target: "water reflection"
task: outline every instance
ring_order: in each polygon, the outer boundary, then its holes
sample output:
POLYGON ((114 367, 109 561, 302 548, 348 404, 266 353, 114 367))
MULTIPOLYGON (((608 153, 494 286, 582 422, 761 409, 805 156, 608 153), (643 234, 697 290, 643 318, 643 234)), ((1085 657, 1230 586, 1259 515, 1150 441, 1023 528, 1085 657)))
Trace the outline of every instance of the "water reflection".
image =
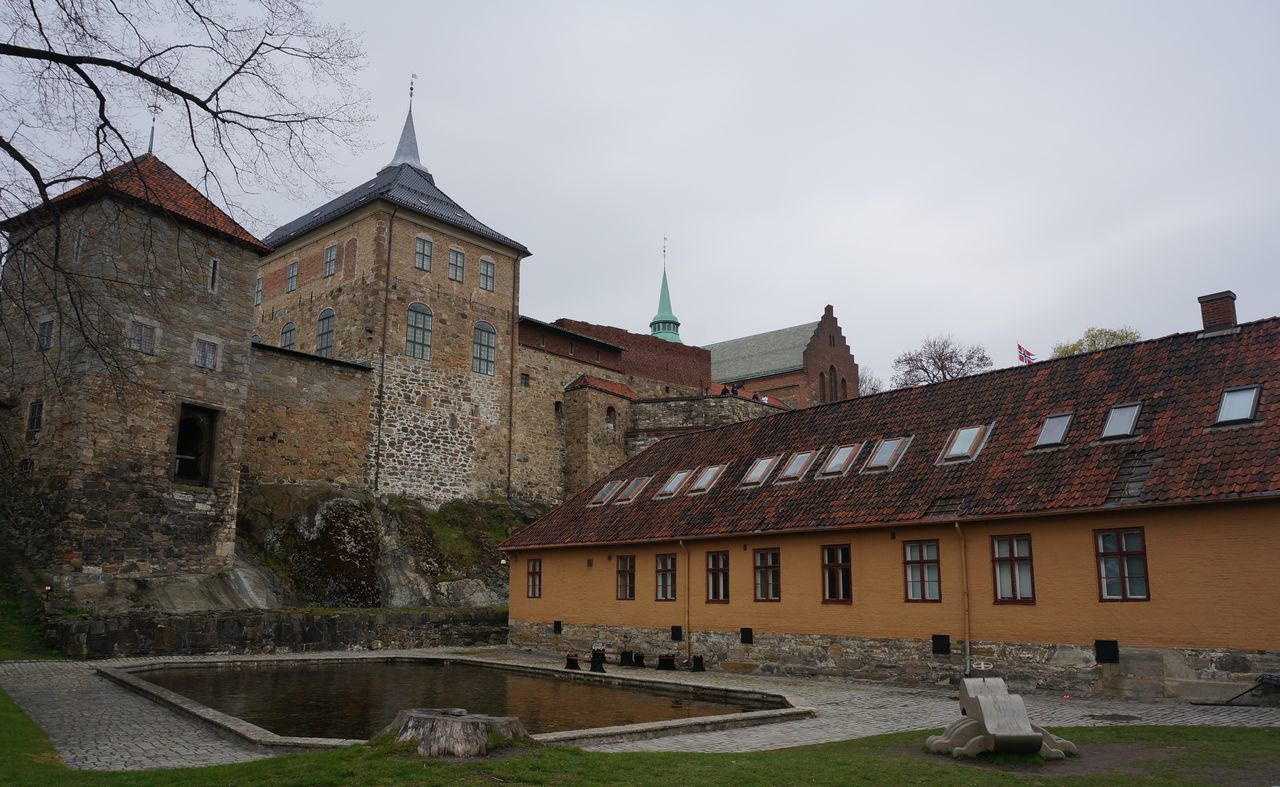
POLYGON ((168 668, 147 672, 139 676, 211 707, 281 735, 366 739, 380 732, 401 709, 413 707, 461 707, 477 713, 518 716, 531 733, 577 729, 731 713, 771 707, 757 704, 728 704, 701 700, 690 694, 675 696, 527 674, 469 664, 371 662, 299 662, 236 667, 168 668))

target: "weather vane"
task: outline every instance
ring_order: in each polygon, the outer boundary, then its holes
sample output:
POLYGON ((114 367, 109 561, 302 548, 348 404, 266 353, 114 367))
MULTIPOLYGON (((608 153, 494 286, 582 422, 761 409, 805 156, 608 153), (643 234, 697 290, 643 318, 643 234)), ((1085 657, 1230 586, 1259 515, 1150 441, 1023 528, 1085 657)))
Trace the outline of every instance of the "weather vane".
POLYGON ((664 273, 666 272, 667 262, 667 236, 664 235, 663 242, 663 263, 664 273))
POLYGON ((414 95, 414 83, 418 76, 416 73, 412 73, 411 75, 409 95, 411 103, 414 95))
POLYGON ((159 88, 153 90, 153 102, 146 107, 152 115, 148 147, 148 153, 152 153, 154 146, 155 127, 156 117, 161 113, 163 109, 159 102, 159 88))

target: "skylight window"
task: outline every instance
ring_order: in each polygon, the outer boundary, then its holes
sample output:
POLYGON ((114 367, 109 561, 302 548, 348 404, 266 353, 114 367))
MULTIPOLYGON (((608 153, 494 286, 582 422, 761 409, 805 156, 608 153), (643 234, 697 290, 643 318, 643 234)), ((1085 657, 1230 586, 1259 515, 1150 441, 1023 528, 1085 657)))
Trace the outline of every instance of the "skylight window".
POLYGON ((1108 414, 1100 438, 1105 439, 1131 436, 1134 431, 1141 406, 1141 402, 1119 405, 1111 408, 1108 414))
POLYGON ((1063 444, 1073 416, 1072 413, 1049 415, 1045 420, 1034 446, 1039 447, 1063 444))
POLYGON ((900 460, 910 441, 910 437, 896 437, 882 440, 878 442, 869 459, 863 469, 864 472, 871 471, 881 471, 892 470, 900 460))
POLYGON ((694 473, 694 470, 680 470, 673 472, 666 482, 655 496, 655 499, 669 498, 677 494, 694 473))
POLYGON ((847 472, 860 450, 861 443, 838 446, 834 448, 815 475, 815 479, 823 479, 841 476, 847 472))
POLYGON ((597 506, 606 504, 622 486, 624 484, 624 480, 614 480, 605 484, 588 504, 590 506, 597 506))
POLYGON ((752 464, 742 479, 739 485, 749 487, 761 485, 765 480, 781 458, 781 454, 772 456, 757 458, 752 464))
POLYGON ((950 442, 944 450, 942 458, 943 462, 952 462, 969 460, 975 457, 980 449, 987 430, 986 426, 979 425, 960 428, 953 433, 950 442))
POLYGON ((625 504, 630 503, 636 499, 640 493, 649 482, 653 476, 646 476, 631 480, 613 502, 616 505, 625 504))
POLYGON ((705 467, 697 476, 689 488, 687 494, 691 495, 704 493, 709 491, 723 473, 727 466, 726 464, 719 464, 705 467))
POLYGON ((1224 391, 1215 423, 1220 424, 1250 421, 1255 418, 1260 391, 1260 386, 1253 386, 1231 389, 1224 391))
POLYGON ((817 450, 808 450, 793 453, 773 483, 786 483, 798 481, 805 473, 817 455, 817 450))

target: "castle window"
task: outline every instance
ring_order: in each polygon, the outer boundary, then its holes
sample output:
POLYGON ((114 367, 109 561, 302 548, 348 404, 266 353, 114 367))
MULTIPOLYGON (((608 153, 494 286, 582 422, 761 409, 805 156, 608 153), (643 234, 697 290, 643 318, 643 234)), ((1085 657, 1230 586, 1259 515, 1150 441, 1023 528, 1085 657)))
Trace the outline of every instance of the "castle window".
POLYGON ((940 602, 940 567, 937 540, 904 542, 904 566, 906 582, 906 600, 912 602, 940 602))
POLYGON ((288 263, 286 274, 286 292, 291 292, 297 289, 298 268, 299 264, 296 260, 288 263))
POLYGON ((616 600, 635 600, 635 555, 619 555, 616 559, 616 600))
POLYGON ((836 371, 833 366, 830 366, 828 372, 829 397, 828 398, 829 401, 838 401, 837 380, 836 371))
POLYGON ((815 475, 815 479, 824 479, 842 476, 846 473, 861 448, 861 444, 851 444, 836 447, 828 456, 826 461, 815 475))
POLYGON ((727 467, 727 464, 719 464, 706 467, 699 473, 690 486, 688 490, 688 495, 693 495, 705 493, 711 489, 727 467))
POLYGON ((522 387, 529 387, 530 381, 530 375, 526 373, 520 373, 520 383, 522 387))
POLYGON ((756 549, 754 553, 754 600, 760 602, 773 602, 780 601, 780 557, 778 548, 756 549))
POLYGON ((942 462, 966 461, 974 458, 980 449, 986 430, 986 426, 978 425, 961 428, 954 431, 949 442, 942 455, 942 462))
POLYGON ((587 506, 597 506, 606 504, 618 491, 625 482, 622 480, 614 480, 606 483, 591 500, 587 506))
POLYGON ((1073 413, 1050 415, 1045 420, 1035 443, 1036 447, 1059 445, 1065 442, 1065 437, 1073 417, 1073 413))
POLYGON ((656 495, 654 499, 662 499, 671 497, 677 494, 693 474, 694 470, 679 470, 672 473, 656 495))
POLYGON ((430 272, 432 260, 433 244, 432 240, 428 238, 418 237, 415 244, 415 267, 420 270, 430 272))
POLYGON ((606 428, 609 430, 616 430, 617 410, 612 406, 608 406, 606 409, 605 418, 606 428))
POLYGON ((218 357, 219 345, 215 342, 200 338, 196 338, 194 344, 194 363, 196 367, 212 370, 216 370, 218 365, 218 357))
POLYGON ((291 349, 294 347, 296 335, 296 326, 291 322, 285 324, 281 329, 280 347, 284 349, 291 349))
POLYGON ((542 568, 540 559, 529 559, 527 562, 527 597, 532 598, 540 598, 542 594, 542 568))
POLYGON ((463 251, 456 249, 450 249, 449 255, 448 274, 448 279, 459 282, 464 281, 465 259, 463 251))
POLYGON ((260 306, 262 302, 264 280, 262 276, 258 276, 255 281, 255 285, 253 303, 256 306, 260 306))
POLYGON ((486 322, 480 322, 475 325, 473 336, 473 361, 472 366, 473 372, 493 376, 496 372, 496 332, 492 325, 486 322))
POLYGON ((320 313, 317 323, 316 355, 328 358, 332 356, 332 352, 334 337, 334 329, 335 315, 333 309, 327 308, 320 313))
POLYGON ((409 306, 407 315, 406 352, 407 356, 429 361, 431 357, 432 327, 433 316, 431 310, 422 303, 414 303, 409 306))
POLYGON ((656 587, 655 600, 662 601, 676 601, 676 554, 661 554, 656 557, 656 587))
POLYGON ((863 472, 887 471, 893 469, 900 460, 910 441, 910 437, 900 437, 880 440, 863 468, 863 472))
POLYGON ((33 400, 29 405, 28 411, 27 430, 31 434, 42 430, 44 405, 43 400, 33 400))
POLYGON ((51 349, 53 344, 54 330, 55 325, 54 320, 50 319, 39 323, 36 334, 36 349, 43 351, 51 349))
POLYGON ((850 544, 821 546, 823 583, 823 603, 850 603, 852 599, 850 544))
POLYGON ((324 249, 324 262, 323 273, 324 277, 330 277, 334 275, 336 271, 336 255, 337 249, 336 244, 331 244, 324 249))
POLYGON ((1107 439, 1127 437, 1133 434, 1141 406, 1141 402, 1119 405, 1111 408, 1104 424, 1101 439, 1107 439))
POLYGON ((495 291, 495 278, 496 267, 494 262, 482 259, 480 262, 480 285, 481 289, 492 292, 495 291))
POLYGON ((1254 420, 1256 413, 1256 409, 1260 391, 1260 386, 1255 385, 1241 388, 1229 389, 1223 393, 1217 417, 1215 424, 1239 423, 1254 420))
POLYGON ((645 476, 636 479, 632 479, 614 501, 614 505, 631 503, 638 497, 640 493, 653 477, 651 476, 645 476))
POLYGON ((781 459, 781 454, 772 456, 757 458, 752 464, 739 484, 744 487, 753 487, 763 484, 768 475, 781 459))
POLYGON ((788 483, 797 481, 801 479, 818 454, 816 450, 794 452, 773 483, 788 483))
POLYGON ((174 479, 208 485, 212 477, 212 463, 217 415, 216 411, 192 405, 182 404, 180 410, 176 443, 174 479))
POLYGON ((135 318, 130 320, 128 344, 129 349, 149 354, 155 354, 156 338, 156 326, 141 321, 135 318))
POLYGON ((30 458, 24 458, 19 462, 18 469, 19 475, 24 478, 31 478, 34 473, 34 460, 30 458))
POLYGON ((216 293, 218 288, 218 283, 219 263, 218 259, 215 258, 210 260, 210 268, 208 280, 208 291, 211 293, 216 293))

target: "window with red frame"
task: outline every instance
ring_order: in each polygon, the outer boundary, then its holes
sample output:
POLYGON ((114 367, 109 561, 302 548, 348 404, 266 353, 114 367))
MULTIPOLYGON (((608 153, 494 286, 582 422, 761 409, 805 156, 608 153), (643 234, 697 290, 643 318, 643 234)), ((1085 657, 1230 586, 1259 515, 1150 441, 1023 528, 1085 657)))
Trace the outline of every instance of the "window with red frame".
POLYGON ((910 602, 940 602, 940 570, 938 546, 938 540, 904 541, 904 565, 906 585, 906 600, 910 602))
POLYGON ((995 584, 995 602, 1000 603, 1035 603, 1030 535, 992 536, 993 554, 993 565, 995 584))
POLYGON ((1143 528, 1095 530, 1095 540, 1100 588, 1100 599, 1104 601, 1144 601, 1149 599, 1149 593, 1144 534, 1143 528))
POLYGON ((616 560, 616 599, 621 600, 635 600, 635 555, 619 555, 616 560))
POLYGON ((754 571, 755 601, 780 601, 780 572, 779 549, 773 549, 757 549, 754 553, 754 571))
POLYGON ((707 602, 725 603, 729 602, 729 551, 724 551, 707 552, 707 602))
POLYGON ((656 600, 663 601, 672 601, 676 599, 676 554, 663 554, 656 557, 656 600))
POLYGON ((542 594, 542 568, 540 559, 529 559, 527 562, 527 596, 530 598, 540 598, 542 594))
POLYGON ((821 547, 823 583, 823 602, 828 603, 847 603, 851 601, 851 576, 850 545, 829 545, 821 547))

